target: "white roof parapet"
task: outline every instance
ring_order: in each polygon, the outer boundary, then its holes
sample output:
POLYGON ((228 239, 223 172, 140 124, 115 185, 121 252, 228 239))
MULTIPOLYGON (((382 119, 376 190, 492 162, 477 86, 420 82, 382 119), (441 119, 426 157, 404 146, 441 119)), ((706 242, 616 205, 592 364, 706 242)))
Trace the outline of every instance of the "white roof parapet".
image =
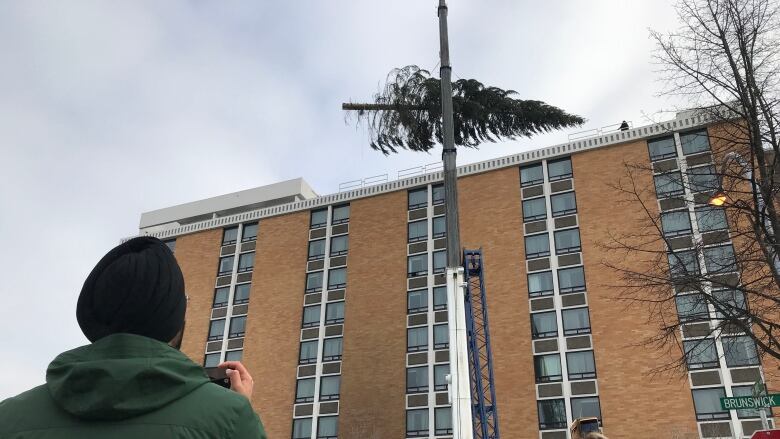
MULTIPOLYGON (((457 172, 458 177, 487 172, 497 169, 524 164, 617 144, 634 141, 667 133, 677 130, 692 129, 712 122, 703 112, 690 113, 684 112, 672 120, 588 138, 573 140, 569 142, 507 156, 470 164, 459 166, 457 172)), ((436 171, 371 186, 263 208, 239 213, 233 215, 210 219, 157 230, 141 230, 141 235, 150 235, 163 239, 167 239, 182 235, 243 222, 341 203, 345 203, 352 200, 413 187, 429 183, 443 181, 442 171, 436 171)))
POLYGON ((149 231, 153 228, 159 230, 166 228, 176 227, 181 225, 236 213, 235 209, 250 210, 314 198, 318 196, 303 178, 294 179, 250 189, 151 211, 142 213, 139 228, 143 231, 149 231))

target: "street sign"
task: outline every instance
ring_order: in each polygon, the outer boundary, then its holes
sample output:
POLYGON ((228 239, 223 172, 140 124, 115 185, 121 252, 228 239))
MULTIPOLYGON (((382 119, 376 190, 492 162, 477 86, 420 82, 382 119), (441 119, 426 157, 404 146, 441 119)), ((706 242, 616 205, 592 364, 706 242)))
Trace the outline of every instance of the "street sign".
POLYGON ((758 396, 732 397, 720 398, 720 401, 722 409, 727 410, 753 409, 780 406, 780 394, 772 394, 768 395, 758 396))
POLYGON ((752 434, 751 439, 780 439, 780 430, 760 430, 762 431, 757 431, 752 434))

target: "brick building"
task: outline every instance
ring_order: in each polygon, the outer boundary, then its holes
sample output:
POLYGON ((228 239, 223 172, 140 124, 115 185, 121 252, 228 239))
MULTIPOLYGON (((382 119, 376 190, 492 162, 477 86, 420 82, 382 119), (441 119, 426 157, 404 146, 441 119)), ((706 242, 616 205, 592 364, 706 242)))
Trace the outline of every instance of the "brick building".
MULTIPOLYGON (((212 366, 224 359, 241 359, 255 376, 254 408, 260 413, 271 438, 330 438, 357 439, 444 438, 452 435, 445 377, 448 372, 447 303, 443 272, 446 262, 442 174, 435 172, 319 197, 299 179, 142 214, 140 232, 169 240, 182 267, 190 300, 182 350, 196 361, 212 366)), ((574 417, 599 416, 605 433, 612 438, 644 437, 655 438, 742 437, 760 426, 757 411, 720 412, 718 397, 744 394, 763 373, 759 363, 746 358, 699 355, 686 376, 650 376, 647 372, 669 359, 635 342, 656 332, 642 307, 625 308, 608 286, 618 283, 618 275, 602 265, 604 250, 598 245, 612 233, 631 232, 638 207, 616 205, 616 166, 624 162, 652 164, 662 172, 642 183, 656 187, 658 210, 677 209, 694 225, 687 233, 697 241, 707 232, 696 225, 699 199, 667 177, 680 167, 710 166, 708 126, 700 117, 683 114, 668 122, 611 133, 459 167, 460 231, 464 248, 483 248, 499 420, 503 438, 564 439, 574 417)), ((713 353, 722 352, 722 339, 712 340, 713 353)), ((683 335, 695 340, 695 330, 683 335)))

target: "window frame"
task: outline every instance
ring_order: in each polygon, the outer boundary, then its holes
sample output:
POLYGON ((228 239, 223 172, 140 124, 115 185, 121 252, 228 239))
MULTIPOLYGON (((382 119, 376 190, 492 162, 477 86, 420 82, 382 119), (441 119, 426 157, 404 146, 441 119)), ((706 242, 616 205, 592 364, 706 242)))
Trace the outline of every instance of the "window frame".
POLYGON ((692 226, 690 218, 690 214, 688 210, 684 209, 685 210, 678 210, 662 212, 660 217, 661 223, 662 232, 665 237, 670 238, 692 234, 692 226), (687 220, 687 228, 683 229, 668 231, 666 229, 666 224, 664 221, 665 218, 670 218, 674 215, 679 215, 683 217, 687 220))
POLYGON ((550 204, 551 216, 554 218, 576 214, 578 210, 577 208, 576 195, 575 191, 568 191, 550 195, 550 204), (553 199, 561 199, 570 196, 572 197, 574 201, 574 206, 575 207, 556 211, 554 208, 553 203, 553 199))
POLYGON ((537 384, 558 382, 563 382, 563 372, 561 358, 559 351, 554 353, 550 353, 540 354, 533 355, 534 371, 535 381, 537 384), (558 366, 559 374, 553 375, 542 375, 540 369, 540 363, 537 362, 537 359, 543 359, 547 357, 556 357, 558 360, 558 366))
POLYGON ((434 286, 432 291, 433 301, 433 307, 434 311, 443 310, 447 310, 447 304, 448 300, 446 290, 446 286, 434 286), (437 291, 444 291, 444 304, 437 303, 437 291))
POLYGON ((734 336, 730 335, 721 337, 721 343, 723 347, 723 355, 724 361, 729 368, 740 367, 759 366, 761 363, 758 349, 755 344, 755 342, 749 335, 738 335, 734 336), (735 362, 732 356, 735 351, 732 349, 727 347, 727 342, 731 344, 731 340, 736 340, 739 339, 749 342, 752 347, 754 357, 741 359, 735 362))
POLYGON ((570 157, 567 157, 554 160, 548 160, 547 163, 548 181, 551 182, 573 178, 573 165, 570 157), (550 164, 566 163, 564 162, 568 162, 569 166, 569 172, 562 174, 553 176, 553 175, 550 169, 550 164))
POLYGON ((209 330, 207 334, 207 341, 213 341, 224 340, 225 336, 225 331, 227 323, 225 318, 221 318, 217 319, 211 319, 209 322, 209 330), (221 322, 222 328, 221 334, 217 335, 211 335, 213 331, 212 332, 213 325, 218 322, 221 322))
POLYGON ((533 298, 538 297, 542 297, 554 295, 554 282, 553 277, 552 270, 547 270, 543 271, 535 272, 531 273, 527 273, 527 286, 529 294, 529 297, 533 298), (546 289, 532 292, 531 289, 531 284, 530 280, 532 276, 539 276, 547 274, 549 277, 550 290, 546 289))
POLYGON ((423 186, 425 187, 420 187, 407 190, 407 209, 409 211, 418 209, 423 208, 428 206, 428 186, 423 186), (425 202, 418 202, 412 205, 412 193, 419 193, 424 191, 425 197, 425 202))
POLYGON ((583 264, 578 266, 569 267, 561 268, 557 269, 557 276, 559 292, 561 295, 574 293, 588 290, 587 289, 587 283, 583 264), (561 276, 561 272, 572 272, 576 270, 582 271, 582 285, 578 285, 569 287, 562 287, 561 276))
POLYGON ((420 289, 411 290, 407 291, 407 314, 413 314, 420 313, 428 311, 428 288, 420 289), (425 298, 425 306, 417 307, 410 307, 410 298, 412 294, 418 294, 425 298))
POLYGON ((321 319, 321 304, 317 304, 313 305, 308 305, 303 307, 302 319, 301 328, 305 328, 316 327, 320 326, 321 319), (306 320, 307 314, 307 310, 316 308, 316 317, 317 317, 316 321, 307 322, 306 320))
MULTIPOLYGON (((702 254, 708 274, 717 274, 738 272, 739 268, 734 247, 730 242, 725 244, 717 245, 702 248, 702 254), (713 251, 721 251, 726 248, 730 249, 731 257, 731 264, 727 265, 721 265, 722 260, 718 261, 711 259, 713 251)), ((726 253, 720 253, 719 257, 726 253)))
POLYGON ((259 232, 259 225, 258 221, 253 223, 246 223, 242 225, 241 242, 249 242, 257 240, 257 236, 259 232), (254 228, 254 235, 247 237, 246 235, 246 231, 249 227, 250 231, 253 226, 254 228))
POLYGON ((235 266, 235 255, 230 255, 228 256, 223 256, 219 258, 218 265, 218 270, 217 275, 218 277, 223 276, 229 275, 233 273, 233 269, 235 266), (223 261, 228 261, 226 260, 230 260, 230 271, 222 271, 223 261))
MULTIPOLYGON (((705 321, 710 319, 707 300, 703 293, 693 292, 695 293, 679 293, 675 295, 675 307, 679 322, 690 322, 705 321), (688 303, 693 303, 698 306, 693 307, 689 307, 693 312, 689 312, 681 313, 681 301, 689 299, 687 298, 693 298, 693 301, 688 303)), ((683 303, 684 305, 688 305, 687 303, 683 303)))
POLYGON ((447 406, 443 407, 434 407, 434 433, 436 436, 443 435, 450 435, 453 433, 452 416, 451 407, 447 406), (448 411, 449 421, 449 428, 438 428, 439 413, 444 411, 448 411))
POLYGON ((323 339, 323 347, 322 362, 338 361, 342 360, 343 356, 343 336, 339 336, 337 337, 331 337, 323 339), (326 348, 329 343, 336 343, 336 340, 338 340, 339 346, 339 354, 331 355, 326 355, 326 348))
POLYGON ((566 403, 564 398, 553 398, 547 399, 537 400, 538 426, 540 430, 546 430, 565 429, 568 427, 567 416, 566 403), (543 404, 554 404, 558 406, 555 411, 560 411, 557 409, 562 408, 562 420, 558 419, 555 421, 543 422, 542 417, 542 413, 546 413, 546 411, 541 409, 543 404))
POLYGON ((682 179, 682 173, 678 170, 674 170, 671 171, 653 175, 654 188, 656 197, 658 200, 675 197, 685 194, 685 186, 682 179), (659 193, 659 188, 658 179, 663 178, 670 178, 671 174, 676 174, 678 176, 679 188, 668 192, 659 193))
POLYGON ((702 234, 711 232, 727 230, 729 229, 728 218, 724 209, 722 208, 711 206, 700 206, 694 209, 695 216, 698 228, 702 234), (722 216, 724 227, 715 228, 703 227, 704 221, 702 221, 702 217, 703 217, 711 212, 719 212, 722 216))
POLYGON ((319 416, 317 424, 317 439, 338 439, 338 415, 330 415, 326 416, 319 416), (336 430, 335 430, 334 434, 322 434, 321 427, 326 424, 323 421, 327 420, 329 423, 331 419, 335 419, 335 426, 336 430))
POLYGON ((415 408, 406 410, 405 422, 406 437, 424 437, 429 436, 430 428, 430 424, 429 419, 430 415, 430 411, 428 407, 423 408, 415 408), (410 412, 425 412, 425 416, 421 416, 419 419, 424 419, 426 428, 423 430, 420 429, 412 430, 409 429, 410 425, 410 412))
POLYGON ((446 250, 439 250, 432 253, 432 258, 433 274, 440 274, 446 272, 447 260, 446 250))
POLYGON ((327 244, 325 237, 320 239, 316 239, 308 241, 308 261, 312 261, 321 260, 325 258, 327 244), (321 242, 322 253, 312 254, 312 245, 315 244, 319 245, 321 242))
POLYGON ((428 223, 427 218, 425 219, 412 221, 408 222, 407 229, 407 243, 413 243, 420 242, 428 240, 428 223), (420 235, 418 236, 412 237, 412 227, 421 225, 422 222, 424 226, 424 235, 420 235))
POLYGON ((440 324, 435 324, 432 326, 433 336, 433 346, 434 350, 445 349, 449 348, 449 336, 448 323, 444 323, 440 324), (446 342, 439 341, 437 344, 437 333, 442 333, 441 328, 445 328, 444 333, 446 337, 446 342))
POLYGON ((206 353, 204 356, 203 363, 203 367, 205 368, 209 368, 216 367, 221 361, 221 352, 217 352, 213 353, 206 353), (216 357, 216 361, 213 365, 209 365, 209 359, 216 357))
POLYGON ((326 308, 325 325, 339 324, 344 322, 345 305, 345 301, 341 300, 343 301, 329 302, 326 304, 326 308), (335 309, 340 307, 341 311, 341 317, 332 318, 328 318, 329 312, 331 309, 335 309))
POLYGON ((249 303, 251 294, 251 283, 243 283, 235 285, 233 299, 233 305, 239 305, 249 303), (238 293, 240 287, 242 289, 247 288, 247 294, 245 299, 240 299, 238 293))
POLYGON ((318 338, 313 340, 304 340, 299 343, 299 355, 298 364, 301 365, 309 364, 313 364, 317 363, 317 360, 319 348, 319 342, 318 338), (308 357, 305 359, 301 358, 304 348, 303 350, 304 345, 309 346, 313 344, 315 347, 314 358, 308 357))
POLYGON ((327 289, 330 290, 341 289, 346 288, 347 284, 347 267, 339 267, 337 268, 330 268, 328 271, 328 280, 327 289), (344 272, 343 282, 337 283, 331 283, 333 276, 334 272, 340 273, 344 272))
POLYGON ((437 216, 432 218, 432 235, 433 239, 437 239, 446 236, 446 216, 437 216), (438 232, 436 231, 437 227, 437 222, 440 222, 444 224, 443 231, 438 232))
POLYGON ((434 206, 446 203, 446 192, 443 184, 437 184, 431 186, 432 198, 432 203, 434 206), (441 197, 437 199, 437 193, 440 189, 441 197))
POLYGON ((538 163, 521 167, 520 168, 520 175, 521 187, 528 187, 538 185, 544 183, 544 168, 542 162, 538 162, 538 163), (523 170, 532 169, 538 167, 541 172, 541 179, 535 179, 527 181, 523 181, 523 170))
POLYGON ((247 315, 243 315, 239 316, 235 316, 230 318, 230 323, 228 333, 228 339, 239 338, 245 336, 246 330, 247 315), (241 331, 234 332, 234 324, 237 322, 242 322, 243 330, 241 331))
POLYGON ((221 246, 223 246, 235 244, 238 242, 238 226, 233 226, 231 227, 223 228, 222 242, 221 246), (228 232, 232 232, 233 230, 235 233, 235 237, 232 239, 228 239, 226 240, 228 232))
POLYGON ((554 232, 554 241, 555 243, 556 255, 562 255, 581 252, 582 250, 582 246, 581 237, 579 231, 579 227, 569 228, 570 229, 556 230, 554 232), (578 245, 570 247, 565 247, 559 250, 558 243, 558 238, 559 234, 571 233, 572 232, 576 233, 578 245))
POLYGON ((558 336, 559 330, 558 332, 557 312, 554 310, 550 311, 534 312, 530 314, 531 324, 531 328, 532 340, 537 340, 541 339, 554 338, 558 336), (535 324, 535 317, 542 315, 548 315, 552 313, 552 317, 555 324, 555 331, 537 332, 535 324))
POLYGON ((310 211, 310 220, 309 229, 316 229, 326 227, 328 222, 328 208, 323 208, 310 211), (323 222, 314 222, 315 218, 315 214, 319 214, 324 212, 325 217, 323 222))
POLYGON ((336 257, 340 256, 347 255, 349 250, 349 235, 345 234, 343 235, 331 236, 330 249, 329 253, 330 257, 336 257), (335 250, 336 246, 334 244, 335 242, 339 242, 342 240, 346 241, 346 247, 342 250, 335 250))
POLYGON ((523 221, 524 223, 528 222, 539 221, 547 218, 547 204, 546 197, 542 196, 539 197, 528 199, 522 201, 522 207, 523 221), (539 214, 531 215, 527 215, 528 209, 526 209, 526 204, 536 203, 540 202, 544 205, 543 213, 539 214))
POLYGON ((212 302, 212 308, 220 308, 225 307, 229 305, 230 293, 230 286, 220 287, 214 289, 214 296, 212 302), (218 292, 222 291, 226 291, 225 302, 217 302, 218 292))
MULTIPOLYGON (((684 157, 693 154, 698 154, 711 151, 711 146, 709 140, 709 136, 706 128, 700 130, 693 130, 679 133, 680 139, 681 149, 684 157), (685 143, 684 138, 694 136, 703 136, 706 140, 707 148, 698 151, 686 152, 686 141, 685 143)), ((688 142, 687 144, 691 144, 693 142, 688 142)))
POLYGON ((581 306, 579 307, 567 308, 562 310, 561 317, 562 324, 563 328, 564 336, 578 335, 585 334, 590 334, 592 330, 590 321, 589 312, 589 306, 581 306), (567 329, 565 313, 570 312, 581 311, 583 309, 587 318, 588 324, 587 328, 582 327, 578 328, 567 329))
POLYGON ((597 379, 597 371, 595 358, 595 354, 593 350, 579 350, 577 351, 570 351, 566 352, 567 372, 567 376, 569 381, 573 381, 593 379, 597 379), (577 355, 590 354, 590 358, 592 359, 593 369, 592 371, 578 372, 571 373, 571 367, 572 363, 568 357, 577 355))
POLYGON ((428 340, 428 329, 427 325, 425 326, 419 326, 411 327, 407 328, 407 345, 406 343, 407 348, 406 352, 416 352, 427 351, 429 346, 430 340, 428 340), (424 344, 410 346, 410 333, 414 331, 416 333, 424 334, 425 342, 424 344))
POLYGON ((429 384, 428 369, 428 365, 422 366, 406 367, 406 394, 427 393, 430 387, 429 384), (416 386, 410 386, 410 376, 425 376, 424 381, 425 381, 424 385, 416 386), (424 375, 415 375, 420 369, 424 369, 424 375), (410 375, 410 371, 414 371, 415 372, 410 375))
POLYGON ((428 273, 428 252, 423 252, 425 253, 421 253, 407 256, 407 278, 411 278, 415 277, 426 276, 428 273), (419 259, 423 259, 424 257, 425 263, 425 269, 418 271, 410 271, 410 263, 414 258, 414 260, 419 259))
POLYGON ((331 225, 336 225, 348 223, 350 220, 351 211, 350 210, 350 203, 345 203, 347 204, 343 204, 337 205, 332 207, 332 211, 331 225), (346 208, 347 216, 343 218, 336 218, 337 214, 337 209, 340 213, 344 209, 346 208))
POLYGON ((450 363, 445 363, 443 364, 433 364, 434 387, 434 391, 444 391, 448 389, 448 384, 446 378, 446 376, 450 374, 450 363), (444 383, 437 383, 437 370, 440 370, 446 367, 446 372, 443 376, 444 383))
POLYGON ((305 284, 305 293, 314 293, 319 292, 323 290, 324 270, 319 270, 306 273, 305 284), (312 276, 316 276, 318 275, 320 276, 320 280, 317 286, 309 288, 308 286, 309 282, 309 278, 312 276))
POLYGON ((534 259, 551 255, 549 233, 547 232, 524 236, 524 246, 525 256, 527 260, 534 259), (529 253, 529 239, 540 239, 543 237, 547 244, 547 249, 545 250, 529 253))
POLYGON ((650 139, 647 139, 648 150, 650 161, 653 162, 677 157, 676 141, 674 140, 674 136, 664 136, 650 139), (667 141, 671 140, 673 149, 673 153, 666 153, 655 156, 653 154, 653 150, 651 147, 651 143, 663 141, 667 141))
MULTIPOLYGON (((730 419, 730 414, 728 410, 722 411, 699 413, 696 403, 696 394, 715 390, 719 390, 723 393, 718 399, 721 397, 726 397, 725 387, 709 387, 707 388, 699 388, 691 389, 695 415, 697 420, 698 421, 721 420, 730 419)), ((720 404, 716 405, 720 407, 720 404)))
POLYGON ((683 350, 686 366, 689 370, 700 370, 718 368, 720 367, 719 355, 718 354, 714 338, 702 338, 700 339, 683 340, 683 350), (714 351, 714 359, 707 361, 692 362, 693 356, 689 354, 695 352, 693 351, 704 344, 702 343, 707 343, 708 347, 714 351))
POLYGON ((315 397, 316 379, 314 376, 309 378, 300 378, 296 380, 295 403, 299 403, 314 402, 315 397), (301 388, 301 382, 307 382, 312 381, 311 388, 311 396, 305 396, 301 397, 299 395, 301 388))
MULTIPOLYGON (((299 418, 293 419, 292 433, 291 438, 294 439, 310 439, 312 431, 312 425, 313 417, 307 417, 305 418, 299 418), (295 437, 296 427, 296 423, 301 423, 305 424, 308 423, 308 435, 300 436, 295 437)), ((304 427, 304 432, 306 430, 304 427)))
POLYGON ((248 252, 239 254, 239 257, 237 269, 237 273, 241 273, 252 272, 254 267, 255 255, 255 251, 248 252), (247 259, 251 259, 251 265, 242 267, 242 262, 247 259))
POLYGON ((595 417, 598 419, 600 427, 602 424, 602 415, 600 405, 600 399, 598 395, 593 396, 575 397, 570 398, 570 402, 572 414, 572 418, 576 419, 582 417, 595 417), (575 401, 579 402, 585 400, 595 400, 597 404, 598 412, 598 416, 578 416, 575 418, 575 409, 574 405, 575 401))
POLYGON ((319 400, 322 401, 329 401, 336 400, 340 399, 340 381, 341 375, 329 375, 320 377, 319 400), (334 393, 324 394, 325 387, 323 383, 327 380, 328 381, 333 381, 334 379, 338 380, 337 387, 338 393, 332 394, 334 393))

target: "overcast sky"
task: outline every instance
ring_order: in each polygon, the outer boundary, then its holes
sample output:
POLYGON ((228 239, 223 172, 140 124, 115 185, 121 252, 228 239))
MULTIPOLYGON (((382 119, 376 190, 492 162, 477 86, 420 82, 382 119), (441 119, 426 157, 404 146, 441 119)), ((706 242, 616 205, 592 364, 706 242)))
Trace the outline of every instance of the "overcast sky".
MULTIPOLYGON (((0 0, 0 206, 0 264, 3 280, 0 313, 0 400, 43 382, 47 365, 60 352, 87 343, 75 320, 75 303, 83 281, 99 258, 126 236, 136 234, 141 212, 303 176, 319 194, 337 192, 339 183, 439 161, 439 154, 402 153, 388 158, 367 148, 367 133, 345 122, 340 103, 369 99, 391 68, 411 64, 434 70, 438 60, 438 30, 435 0, 227 1, 44 1, 0 0)), ((667 30, 677 26, 669 0, 450 0, 450 38, 454 78, 477 78, 483 83, 516 90, 521 97, 546 101, 589 119, 585 129, 618 123, 625 118, 640 126, 674 103, 654 96, 661 86, 655 80, 648 29, 667 30)), ((565 142, 568 132, 559 132, 529 140, 486 145, 480 150, 459 153, 460 164, 565 142)))

